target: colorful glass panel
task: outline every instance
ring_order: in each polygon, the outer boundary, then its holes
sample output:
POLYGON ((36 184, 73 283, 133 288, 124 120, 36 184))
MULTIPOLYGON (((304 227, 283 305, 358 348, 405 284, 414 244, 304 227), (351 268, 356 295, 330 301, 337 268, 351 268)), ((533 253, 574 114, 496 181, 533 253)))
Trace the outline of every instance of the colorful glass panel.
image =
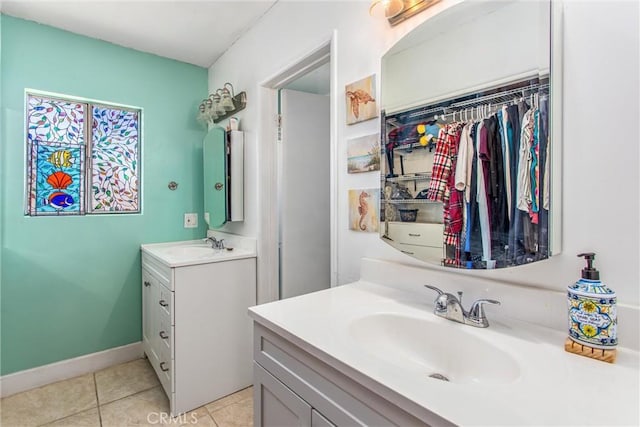
POLYGON ((27 178, 26 215, 76 215, 85 213, 85 207, 93 212, 139 212, 139 185, 138 180, 139 158, 139 111, 134 111, 50 98, 36 95, 28 95, 27 106, 27 178), (85 135, 88 130, 84 125, 89 106, 92 114, 91 131, 91 162, 86 164, 85 135), (91 167, 91 197, 85 198, 85 178, 88 174, 86 167, 91 167))
POLYGON ((28 141, 43 141, 63 143, 77 145, 84 144, 84 104, 51 99, 30 95, 28 98, 28 141))
POLYGON ((92 139, 92 198, 91 207, 92 211, 113 212, 139 212, 138 193, 138 128, 139 124, 137 112, 97 106, 93 106, 92 139))
POLYGON ((32 143, 30 172, 32 181, 30 185, 30 214, 35 215, 49 215, 78 214, 83 213, 82 205, 83 191, 83 171, 84 147, 36 141, 32 143))

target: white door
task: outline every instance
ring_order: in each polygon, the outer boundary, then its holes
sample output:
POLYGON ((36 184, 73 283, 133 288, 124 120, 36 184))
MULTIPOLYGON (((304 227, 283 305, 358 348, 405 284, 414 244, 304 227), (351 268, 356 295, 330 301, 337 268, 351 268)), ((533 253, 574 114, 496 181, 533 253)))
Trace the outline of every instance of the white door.
POLYGON ((283 89, 280 93, 280 108, 282 119, 282 134, 279 157, 280 277, 280 299, 304 294, 330 287, 330 142, 329 97, 325 96, 283 89))

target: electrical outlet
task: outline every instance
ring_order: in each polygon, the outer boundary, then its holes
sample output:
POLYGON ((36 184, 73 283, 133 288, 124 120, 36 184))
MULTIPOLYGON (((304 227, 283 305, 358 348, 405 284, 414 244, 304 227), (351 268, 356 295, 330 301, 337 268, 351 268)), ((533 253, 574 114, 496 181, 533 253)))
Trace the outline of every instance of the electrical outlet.
POLYGON ((185 213, 184 216, 184 228, 197 228, 198 224, 198 220, 197 213, 185 213))

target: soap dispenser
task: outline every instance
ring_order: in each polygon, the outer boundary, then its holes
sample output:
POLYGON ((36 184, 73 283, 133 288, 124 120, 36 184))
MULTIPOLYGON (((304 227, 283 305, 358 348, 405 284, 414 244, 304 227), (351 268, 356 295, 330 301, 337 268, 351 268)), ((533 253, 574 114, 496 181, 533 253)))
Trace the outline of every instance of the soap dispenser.
POLYGON ((611 362, 615 361, 615 351, 617 340, 616 294, 600 281, 600 273, 593 265, 596 253, 583 253, 578 255, 586 260, 586 266, 582 271, 581 278, 574 284, 568 286, 569 334, 565 348, 568 351, 611 362))

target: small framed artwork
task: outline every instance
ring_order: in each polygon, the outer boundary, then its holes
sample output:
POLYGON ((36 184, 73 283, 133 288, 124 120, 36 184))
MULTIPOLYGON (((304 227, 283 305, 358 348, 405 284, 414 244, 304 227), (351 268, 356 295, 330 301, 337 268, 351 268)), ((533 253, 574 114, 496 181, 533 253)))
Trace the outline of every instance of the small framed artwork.
POLYGON ((380 188, 374 188, 370 189, 349 189, 349 229, 361 232, 378 232, 379 228, 379 200, 380 188))
POLYGON ((349 125, 378 117, 375 89, 376 90, 375 74, 345 86, 346 102, 346 123, 349 125))
POLYGON ((348 173, 357 173, 375 171, 380 171, 380 153, 379 134, 373 134, 347 140, 347 151, 348 173))

